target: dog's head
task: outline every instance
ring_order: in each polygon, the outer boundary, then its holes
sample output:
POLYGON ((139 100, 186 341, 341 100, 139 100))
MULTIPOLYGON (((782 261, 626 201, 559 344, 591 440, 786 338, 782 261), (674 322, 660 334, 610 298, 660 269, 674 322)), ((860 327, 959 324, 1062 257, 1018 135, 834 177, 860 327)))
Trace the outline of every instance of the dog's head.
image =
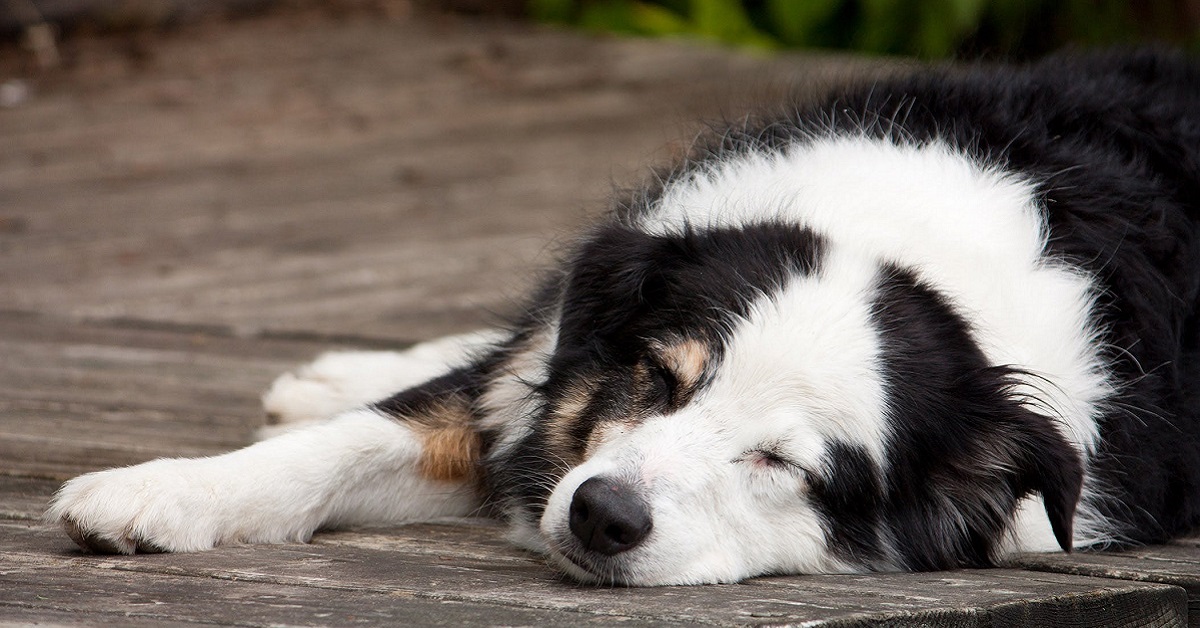
POLYGON ((962 320, 939 294, 909 273, 832 245, 804 227, 768 222, 748 226, 656 234, 617 224, 597 232, 574 258, 561 301, 556 344, 539 390, 545 404, 539 426, 523 443, 527 455, 566 472, 552 487, 543 479, 539 530, 554 559, 568 574, 586 581, 642 584, 728 582, 759 574, 938 568, 987 564, 1022 496, 1041 493, 1057 540, 1067 548, 1082 476, 1079 456, 1047 419, 1026 407, 1007 369, 989 367, 962 320))

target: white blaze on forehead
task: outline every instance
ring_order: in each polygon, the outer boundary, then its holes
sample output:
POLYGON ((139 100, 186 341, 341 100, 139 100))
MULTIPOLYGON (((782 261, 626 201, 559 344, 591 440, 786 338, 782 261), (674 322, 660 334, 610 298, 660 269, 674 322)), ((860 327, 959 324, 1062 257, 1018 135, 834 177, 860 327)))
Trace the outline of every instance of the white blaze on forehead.
POLYGON ((974 337, 992 365, 1015 365, 1032 373, 1021 392, 1030 394, 1037 411, 1061 417, 1064 436, 1085 451, 1092 450, 1098 437, 1096 418, 1113 388, 1099 355, 1098 332, 1090 322, 1095 290, 1087 274, 1044 258, 1047 234, 1033 182, 998 168, 984 166, 940 142, 904 145, 860 136, 839 136, 815 139, 777 153, 751 153, 728 158, 670 184, 661 199, 642 220, 641 227, 649 233, 671 234, 688 227, 695 229, 736 226, 771 221, 805 225, 838 246, 852 247, 866 257, 912 269, 918 277, 949 297, 956 310, 968 320, 974 337))
MULTIPOLYGON (((800 439, 815 432, 825 442, 833 438, 864 446, 878 462, 883 460, 883 446, 887 439, 885 386, 880 367, 881 342, 872 322, 871 305, 877 269, 874 263, 835 245, 827 250, 815 275, 793 277, 783 288, 761 296, 727 342, 721 365, 704 397, 704 404, 730 406, 739 429, 746 429, 745 423, 761 422, 767 436, 800 439)), ((813 462, 822 454, 821 442, 797 443, 801 449, 812 449, 813 462)))

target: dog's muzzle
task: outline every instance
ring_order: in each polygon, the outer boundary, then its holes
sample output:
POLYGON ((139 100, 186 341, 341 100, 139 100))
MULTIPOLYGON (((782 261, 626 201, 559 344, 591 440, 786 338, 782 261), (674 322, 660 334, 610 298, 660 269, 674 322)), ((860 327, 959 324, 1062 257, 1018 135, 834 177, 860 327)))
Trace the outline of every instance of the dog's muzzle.
POLYGON ((569 512, 569 528, 587 550, 610 556, 630 550, 640 544, 650 533, 653 521, 649 508, 632 487, 627 484, 603 477, 592 477, 581 484, 574 493, 569 512))

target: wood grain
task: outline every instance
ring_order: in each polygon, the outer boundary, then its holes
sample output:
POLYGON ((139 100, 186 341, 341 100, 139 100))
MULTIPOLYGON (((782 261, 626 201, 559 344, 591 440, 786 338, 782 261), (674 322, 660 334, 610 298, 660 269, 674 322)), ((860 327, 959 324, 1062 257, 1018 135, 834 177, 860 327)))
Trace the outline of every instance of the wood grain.
MULTIPOLYGON (((330 592, 368 593, 389 599, 429 600, 465 605, 469 610, 483 606, 557 612, 557 621, 568 622, 581 615, 616 622, 628 618, 657 622, 714 625, 780 625, 815 621, 858 626, 884 621, 891 625, 980 626, 1032 621, 1034 625, 1071 618, 1083 626, 1102 620, 1108 625, 1171 625, 1184 620, 1186 595, 1176 587, 1053 574, 1037 574, 999 569, 920 574, 762 578, 744 584, 695 587, 615 588, 582 586, 560 581, 538 560, 507 546, 497 525, 464 521, 453 524, 406 526, 377 534, 347 533, 321 535, 310 545, 230 547, 198 554, 101 557, 78 554, 69 541, 21 523, 0 525, 5 534, 0 545, 17 576, 3 576, 23 581, 28 573, 77 573, 85 582, 105 573, 150 574, 198 580, 202 589, 220 581, 235 583, 237 591, 248 585, 309 588, 323 592, 315 599, 326 600, 330 592)), ((106 595, 121 599, 139 579, 106 579, 106 595)), ((159 590, 165 604, 193 593, 188 586, 180 586, 173 595, 170 587, 159 590)), ((232 594, 232 603, 249 607, 256 588, 232 594)), ((416 607, 413 621, 430 610, 416 607)))
POLYGON ((274 377, 321 352, 342 345, 318 341, 262 339, 251 342, 244 338, 194 330, 178 331, 73 323, 50 317, 0 313, 0 455, 4 473, 63 479, 87 471, 142 462, 156 457, 211 455, 250 444, 254 430, 265 422, 258 398, 274 377))

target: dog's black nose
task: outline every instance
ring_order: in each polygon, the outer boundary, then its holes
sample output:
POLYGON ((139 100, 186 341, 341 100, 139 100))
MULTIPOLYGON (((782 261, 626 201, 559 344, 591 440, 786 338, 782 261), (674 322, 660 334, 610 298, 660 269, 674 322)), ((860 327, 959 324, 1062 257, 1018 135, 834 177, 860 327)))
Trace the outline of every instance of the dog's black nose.
POLYGON ((586 548, 609 556, 632 549, 646 537, 652 528, 652 518, 648 508, 628 485, 600 477, 593 477, 582 483, 574 493, 569 514, 569 527, 573 534, 580 539, 586 548))

